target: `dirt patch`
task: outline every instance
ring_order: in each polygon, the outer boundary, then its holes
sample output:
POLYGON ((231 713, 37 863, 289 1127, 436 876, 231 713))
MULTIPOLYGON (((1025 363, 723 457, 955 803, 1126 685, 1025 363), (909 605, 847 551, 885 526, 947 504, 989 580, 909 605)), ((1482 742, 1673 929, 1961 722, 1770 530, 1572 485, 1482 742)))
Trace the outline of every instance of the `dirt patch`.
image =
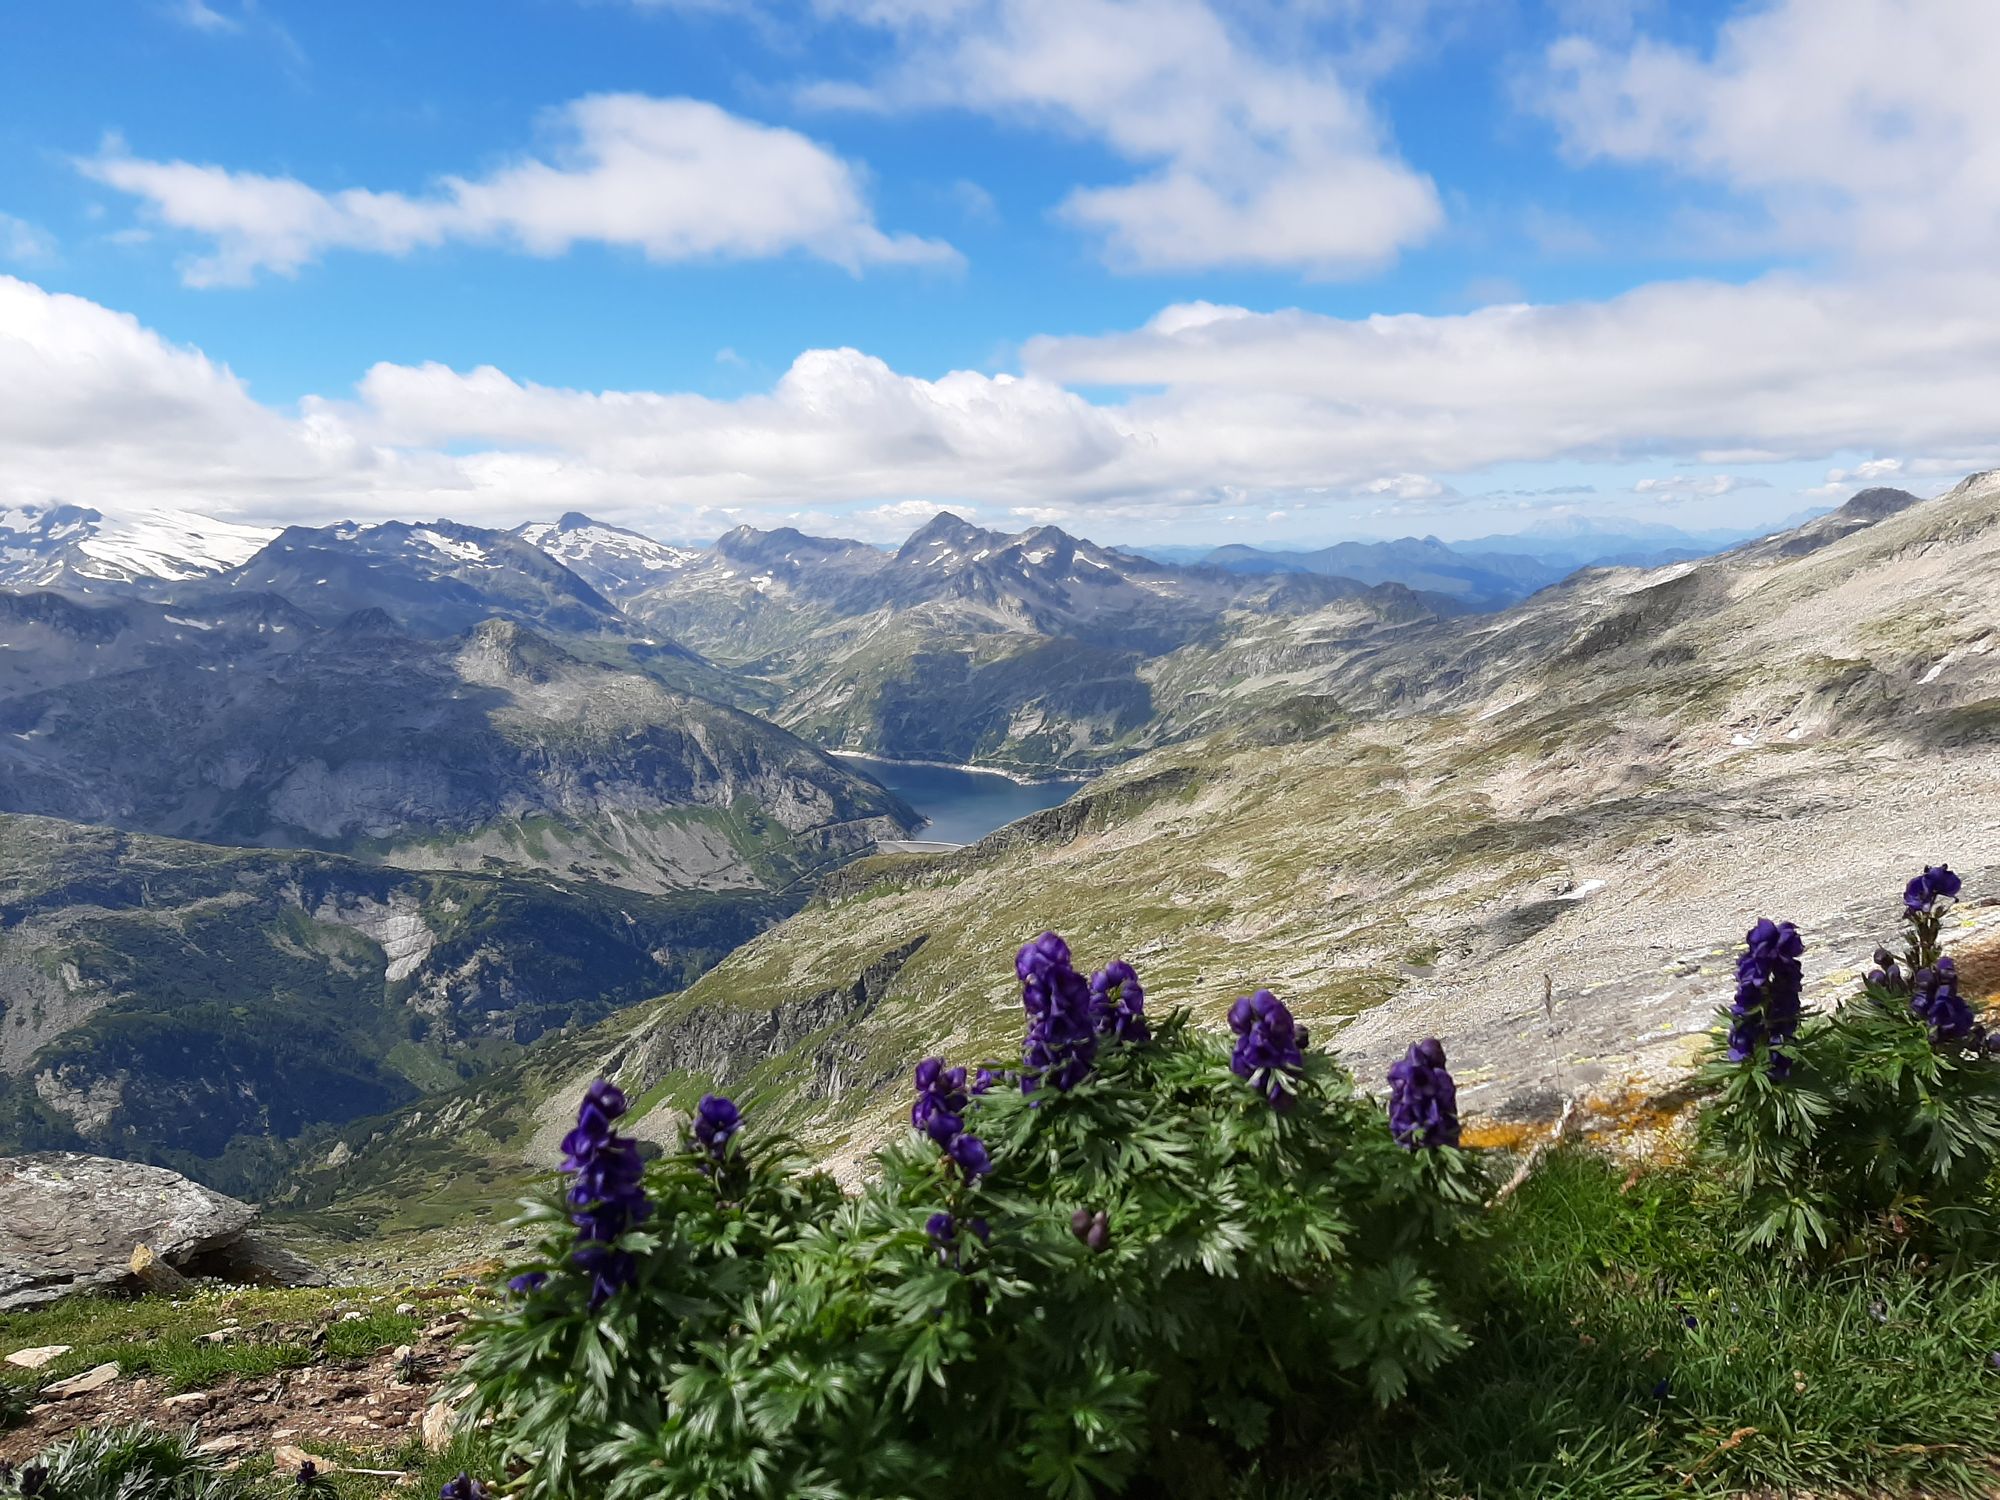
MULTIPOLYGON (((158 1376, 121 1377, 90 1393, 32 1404, 25 1424, 0 1432, 0 1459, 20 1463, 51 1443, 79 1429, 142 1420, 176 1431, 193 1431, 200 1446, 233 1460, 250 1459, 289 1444, 310 1454, 323 1448, 382 1455, 379 1468, 402 1468, 394 1456, 422 1437, 423 1413, 449 1389, 466 1352, 458 1341, 468 1317, 465 1306, 434 1301, 408 1304, 436 1317, 404 1346, 384 1346, 363 1358, 322 1358, 308 1365, 255 1376, 231 1375, 208 1389, 175 1394, 167 1380, 158 1376)), ((313 1323, 216 1329, 223 1341, 323 1344, 331 1318, 313 1323)))

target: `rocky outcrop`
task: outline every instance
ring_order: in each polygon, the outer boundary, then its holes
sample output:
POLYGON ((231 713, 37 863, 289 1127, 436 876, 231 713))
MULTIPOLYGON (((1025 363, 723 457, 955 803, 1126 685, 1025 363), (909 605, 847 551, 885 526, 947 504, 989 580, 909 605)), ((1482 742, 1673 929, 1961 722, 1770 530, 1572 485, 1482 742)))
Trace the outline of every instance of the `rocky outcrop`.
POLYGON ((315 1267, 252 1234, 258 1210, 163 1168, 76 1153, 45 1152, 0 1159, 0 1312, 40 1305, 70 1293, 163 1281, 168 1271, 294 1285, 321 1280, 315 1267))

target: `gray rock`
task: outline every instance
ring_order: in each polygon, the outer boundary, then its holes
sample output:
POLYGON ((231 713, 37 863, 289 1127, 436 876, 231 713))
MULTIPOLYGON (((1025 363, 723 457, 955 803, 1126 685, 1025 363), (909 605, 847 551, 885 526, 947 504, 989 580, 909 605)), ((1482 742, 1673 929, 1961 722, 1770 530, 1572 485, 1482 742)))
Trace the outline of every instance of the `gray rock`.
POLYGON ((187 1268, 191 1274, 216 1277, 230 1282, 263 1286, 301 1287, 327 1285, 329 1278, 323 1269, 254 1228, 229 1243, 197 1257, 187 1268))
POLYGON ((42 1394, 63 1399, 92 1393, 115 1381, 120 1373, 120 1366, 114 1361, 97 1366, 87 1371, 60 1381, 53 1382, 44 1388, 42 1394))
POLYGON ((77 1153, 48 1152, 0 1158, 0 1311, 32 1307, 74 1292, 132 1284, 136 1250, 144 1248, 146 1264, 162 1271, 189 1271, 298 1285, 318 1274, 315 1267, 249 1234, 258 1212, 252 1206, 202 1186, 168 1169, 77 1153))

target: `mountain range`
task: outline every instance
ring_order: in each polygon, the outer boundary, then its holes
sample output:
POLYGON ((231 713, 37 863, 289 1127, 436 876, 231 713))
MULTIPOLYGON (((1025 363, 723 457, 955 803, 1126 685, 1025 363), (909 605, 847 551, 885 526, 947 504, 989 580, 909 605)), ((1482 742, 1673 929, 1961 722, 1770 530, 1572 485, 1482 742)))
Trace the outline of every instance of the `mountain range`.
MULTIPOLYGON (((872 850, 920 830, 916 812, 829 751, 999 766, 1020 774, 1122 768, 1045 826, 1075 833, 1186 800, 1227 746, 1360 745, 1390 721, 1421 737, 1470 696, 1536 681, 1590 628, 1653 632, 1665 616, 1615 622, 1645 574, 1594 569, 1557 584, 1539 561, 1418 540, 1290 558, 1228 553, 1211 565, 1174 565, 1042 527, 1002 534, 942 512, 897 548, 740 527, 706 548, 677 547, 573 513, 508 532, 444 521, 204 530, 198 518, 120 518, 55 506, 8 513, 0 559, 0 1143, 117 1149, 243 1188, 271 1180, 300 1140, 502 1068, 532 1045, 538 1068, 594 1025, 625 1025, 632 1002, 688 988, 707 1015, 706 970, 813 897, 873 874, 872 850), (1468 612, 1535 590, 1500 615, 1468 612)), ((1701 566, 1742 570, 1808 555, 1915 502, 1876 491, 1836 515, 1701 566)), ((824 1030, 873 993, 870 958, 802 1013, 824 1030)), ((871 1072, 877 1052, 838 1041, 828 1098, 871 1072)), ((1356 834, 1308 802, 1286 815, 1338 841, 1356 834)), ((756 984, 832 971, 804 954, 756 984)), ((930 952, 928 930, 901 933, 881 951, 930 952)))
POLYGON ((1186 1006, 1207 1027, 1254 987, 1273 987, 1368 1080, 1425 1033, 1446 1040, 1467 1111, 1495 1141, 1576 1101, 1628 1117, 1674 1095, 1730 990, 1738 935, 1759 915, 1797 921, 1806 935, 1810 1001, 1824 1003, 1897 923, 1909 870, 1948 861, 1967 881, 1947 939, 1967 952, 1991 951, 2000 864, 2000 472, 1928 501, 1880 490, 1786 532, 1711 558, 1650 569, 1592 569, 1498 615, 1425 618, 1384 636, 1345 639, 1307 612, 1213 642, 1222 711, 1211 729, 1130 760, 1070 799, 953 854, 875 856, 825 879, 806 908, 747 943, 684 992, 631 1008, 453 1090, 445 1106, 375 1118, 322 1139, 291 1183, 297 1210, 342 1214, 351 1230, 392 1231, 444 1210, 451 1181, 473 1170, 519 1175, 544 1157, 583 1083, 602 1074, 645 1101, 633 1129, 671 1142, 686 1106, 703 1089, 747 1092, 761 1130, 795 1131, 820 1158, 848 1171, 905 1116, 908 1062, 943 1045, 954 1062, 1008 1061, 1022 1024, 1011 953, 1026 936, 1053 927, 1092 965, 1121 955, 1139 967, 1154 1014, 1186 1006))

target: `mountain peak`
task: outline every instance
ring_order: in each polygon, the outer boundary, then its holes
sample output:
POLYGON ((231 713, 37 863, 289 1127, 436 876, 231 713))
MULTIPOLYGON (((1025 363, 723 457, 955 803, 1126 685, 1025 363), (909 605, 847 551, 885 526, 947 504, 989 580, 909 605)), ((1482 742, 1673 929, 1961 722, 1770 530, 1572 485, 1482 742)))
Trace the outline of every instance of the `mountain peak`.
POLYGON ((356 610, 337 622, 334 631, 343 636, 374 636, 403 634, 402 628, 388 612, 379 606, 368 606, 356 610))
POLYGON ((897 560, 929 563, 958 548, 977 546, 982 543, 999 544, 1003 539, 976 526, 950 511, 941 511, 928 522, 910 535, 896 553, 897 560))
POLYGON ((1891 487, 1872 487, 1858 492, 1831 514, 1838 520, 1879 520, 1898 513, 1920 502, 1920 497, 1908 491, 1891 487))

